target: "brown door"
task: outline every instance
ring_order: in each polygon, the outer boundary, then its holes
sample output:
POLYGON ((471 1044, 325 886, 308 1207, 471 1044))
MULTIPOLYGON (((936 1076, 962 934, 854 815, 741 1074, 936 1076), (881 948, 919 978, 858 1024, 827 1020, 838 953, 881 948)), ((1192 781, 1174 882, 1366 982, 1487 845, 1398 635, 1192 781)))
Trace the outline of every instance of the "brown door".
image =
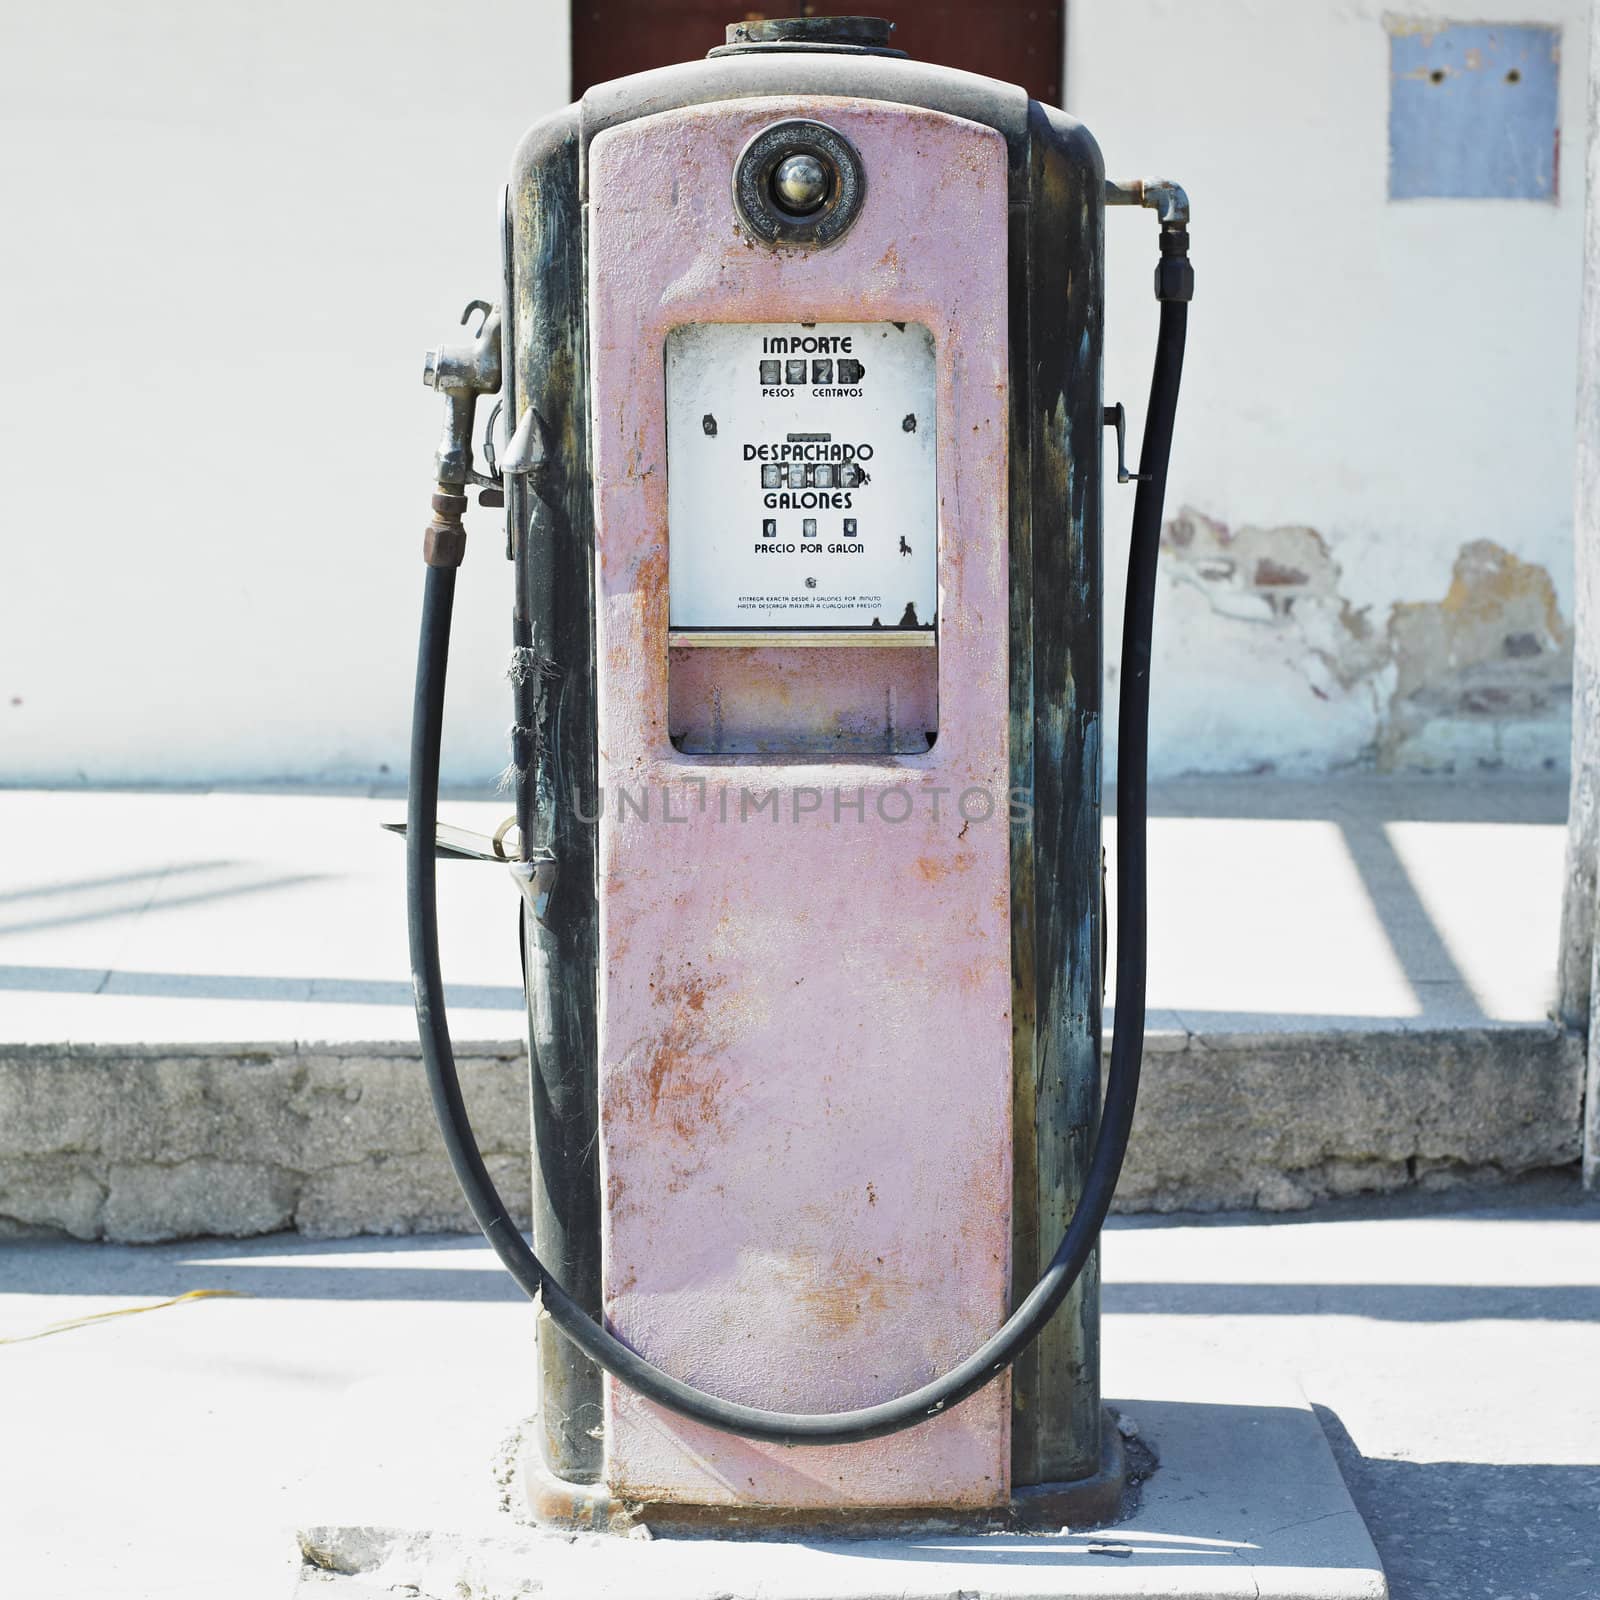
MULTIPOLYGON (((915 59, 955 67, 1024 86, 1031 97, 1059 106, 1062 62, 1062 4, 1034 0, 947 0, 943 3, 884 3, 860 6, 858 14, 882 15, 897 24, 892 42, 915 59)), ((856 8, 796 5, 761 13, 730 0, 575 0, 572 10, 573 97, 597 82, 704 56, 711 47, 723 43, 727 24, 767 17, 852 13, 856 8)))

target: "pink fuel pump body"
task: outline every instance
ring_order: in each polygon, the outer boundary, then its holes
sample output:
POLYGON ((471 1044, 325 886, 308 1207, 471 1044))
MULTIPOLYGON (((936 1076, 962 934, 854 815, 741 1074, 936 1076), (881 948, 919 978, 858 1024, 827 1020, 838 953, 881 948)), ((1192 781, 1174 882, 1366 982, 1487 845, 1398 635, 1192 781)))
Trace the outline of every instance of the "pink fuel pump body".
MULTIPOLYGON (((900 1394, 950 1369, 1006 1318, 1012 1255, 1012 938, 1008 843, 1007 147, 996 130, 940 112, 839 96, 727 100, 638 118, 595 136, 588 164, 589 345, 594 494, 598 778, 606 809, 598 825, 598 1080, 603 1314, 612 1330, 659 1366, 717 1395, 777 1410, 838 1411, 900 1394), (793 324, 921 324, 935 348, 938 604, 932 648, 752 643, 725 653, 674 648, 669 637, 669 446, 662 355, 673 330, 703 323, 793 324), (751 137, 788 115, 822 121, 852 143, 873 180, 855 225, 828 249, 769 249, 739 229, 729 176, 751 137), (762 754, 763 738, 855 716, 889 695, 914 658, 936 673, 937 735, 926 752, 762 754), (673 695, 720 706, 720 674, 763 685, 719 754, 679 749, 673 695)), ((746 1440, 683 1421, 606 1377, 604 1480, 624 1500, 817 1508, 1002 1506, 1011 1494, 1009 1378, 920 1427, 867 1443, 796 1450, 746 1440)))
POLYGON ((425 361, 425 381, 445 397, 418 649, 406 827, 407 921, 423 1063, 440 1132, 463 1195, 495 1254, 537 1306, 538 1409, 522 1464, 535 1520, 572 1529, 925 1526, 930 1517, 974 1529, 1092 1526, 1123 1506, 1126 1462, 1100 1403, 1097 1247, 1134 1124, 1143 1030, 1150 651, 1163 507, 1194 276, 1184 190, 1165 179, 1109 182, 1093 138, 1018 87, 908 59, 881 18, 795 18, 734 24, 703 60, 594 86, 528 131, 513 161, 502 211, 503 302, 425 361), (437 928, 436 853, 506 860, 520 893, 532 1095, 532 1242, 484 1160, 453 1056, 437 928), (514 846, 442 828, 437 818, 453 596, 472 484, 503 508, 512 570, 514 846), (1114 426, 1120 482, 1135 482, 1118 703, 1118 1004, 1101 1100, 1106 912, 1101 840, 1102 430, 1114 426), (1124 408, 1103 404, 1104 218, 1111 205, 1147 208, 1161 224, 1154 296, 1161 304, 1139 466, 1123 467, 1124 408), (478 398, 499 392, 508 437, 483 441, 487 475, 473 469, 478 398))

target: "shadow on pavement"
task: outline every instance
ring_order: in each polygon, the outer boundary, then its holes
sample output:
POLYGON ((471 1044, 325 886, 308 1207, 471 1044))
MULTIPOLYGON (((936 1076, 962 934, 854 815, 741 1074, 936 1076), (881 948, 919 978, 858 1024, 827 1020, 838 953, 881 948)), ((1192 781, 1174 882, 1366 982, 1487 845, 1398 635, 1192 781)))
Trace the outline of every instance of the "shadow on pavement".
POLYGON ((1467 1185, 1438 1190, 1414 1188, 1391 1193, 1374 1193, 1327 1200, 1297 1211, 1137 1212, 1114 1215, 1107 1222, 1107 1231, 1164 1230, 1174 1228, 1277 1228, 1361 1221, 1390 1221, 1463 1217, 1474 1223, 1491 1222, 1572 1221, 1600 1223, 1600 1191, 1586 1193, 1581 1186, 1577 1164, 1568 1168, 1539 1172, 1498 1183, 1467 1185))
POLYGON ((1600 1594, 1600 1549, 1595 1540, 1600 1493, 1600 1466, 1526 1463, 1417 1462, 1364 1457, 1334 1411, 1313 1406, 1388 1574, 1391 1600, 1572 1600, 1600 1594))
POLYGON ((444 1302, 527 1302, 476 1235, 312 1241, 288 1233, 245 1241, 202 1240, 186 1243, 132 1246, 57 1240, 19 1239, 0 1242, 0 1281, 10 1295, 171 1297, 196 1289, 228 1290, 261 1299, 444 1302))
POLYGON ((1516 1320, 1590 1323, 1600 1319, 1600 1286, 1513 1286, 1493 1285, 1110 1282, 1103 1284, 1103 1310, 1107 1315, 1244 1316, 1349 1316, 1392 1322, 1427 1323, 1473 1320, 1516 1320))
MULTIPOLYGON (((78 994, 107 994, 167 999, 233 1000, 302 1003, 306 1002, 411 1007, 415 1001, 412 985, 407 981, 138 971, 123 969, 0 965, 0 990, 78 994)), ((450 983, 445 986, 450 1006, 468 1009, 520 1011, 524 1003, 522 990, 513 986, 450 983)))

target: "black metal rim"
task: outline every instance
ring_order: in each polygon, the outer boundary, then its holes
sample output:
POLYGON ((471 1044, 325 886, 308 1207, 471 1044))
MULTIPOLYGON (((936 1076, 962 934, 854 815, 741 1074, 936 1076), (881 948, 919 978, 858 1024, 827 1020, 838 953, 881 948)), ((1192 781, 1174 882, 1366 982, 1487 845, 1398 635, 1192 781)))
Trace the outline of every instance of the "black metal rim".
POLYGON ((775 124, 756 134, 744 147, 735 165, 733 189, 736 210, 745 229, 767 244, 820 247, 839 240, 858 217, 866 192, 865 171, 859 155, 848 139, 827 124, 796 118, 775 124), (829 196, 816 212, 804 215, 788 212, 776 202, 772 187, 773 175, 782 160, 796 154, 812 154, 829 170, 829 196))

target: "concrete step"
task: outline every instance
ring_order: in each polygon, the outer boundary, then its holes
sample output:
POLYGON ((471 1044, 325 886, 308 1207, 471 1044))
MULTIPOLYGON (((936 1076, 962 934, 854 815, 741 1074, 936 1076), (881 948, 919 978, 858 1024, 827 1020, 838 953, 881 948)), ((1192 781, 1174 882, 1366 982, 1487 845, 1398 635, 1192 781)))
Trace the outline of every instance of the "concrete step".
MULTIPOLYGON (((0 1230, 57 1229, 75 1237, 144 1241, 205 1235, 244 1236, 294 1228, 314 1236, 440 1231, 472 1226, 439 1144, 415 1043, 331 1046, 32 1046, 0 1050, 0 1230)), ((1580 1045, 1548 1023, 1479 1028, 1150 1035, 1138 1116, 1117 1200, 1121 1210, 1296 1209, 1336 1195, 1484 1181, 1569 1165, 1578 1159, 1583 1059, 1580 1045)), ((513 1209, 526 1219, 529 1196, 529 1132, 525 1061, 520 1045, 477 1043, 458 1053, 465 1090, 489 1170, 513 1209)))

